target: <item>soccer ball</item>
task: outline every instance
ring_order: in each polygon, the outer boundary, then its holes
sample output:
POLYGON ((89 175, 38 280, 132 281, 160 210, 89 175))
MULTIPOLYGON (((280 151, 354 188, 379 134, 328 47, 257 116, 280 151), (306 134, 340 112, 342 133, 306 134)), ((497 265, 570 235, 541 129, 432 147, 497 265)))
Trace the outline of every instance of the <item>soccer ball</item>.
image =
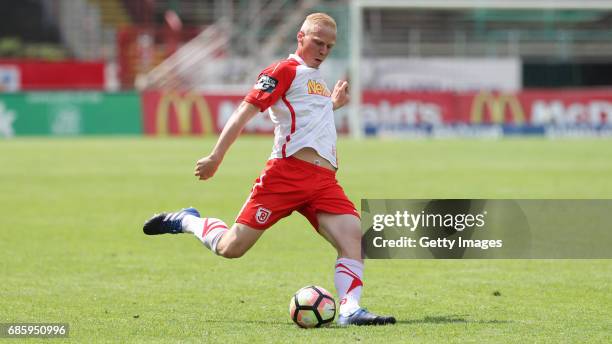
POLYGON ((335 301, 329 292, 323 288, 318 286, 307 286, 297 291, 291 299, 289 306, 289 311, 291 319, 299 326, 303 328, 309 328, 325 326, 329 325, 333 321, 336 312, 335 301))

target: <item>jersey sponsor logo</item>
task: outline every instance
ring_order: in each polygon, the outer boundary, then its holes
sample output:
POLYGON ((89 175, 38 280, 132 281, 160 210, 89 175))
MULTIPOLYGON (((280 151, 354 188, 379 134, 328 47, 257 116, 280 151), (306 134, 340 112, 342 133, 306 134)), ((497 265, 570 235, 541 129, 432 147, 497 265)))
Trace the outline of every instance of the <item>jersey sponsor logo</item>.
POLYGON ((254 88, 268 93, 272 93, 276 87, 278 83, 278 80, 268 75, 264 74, 262 74, 255 85, 254 88))
POLYGON ((314 80, 309 80, 307 84, 308 88, 308 94, 314 94, 328 97, 332 96, 330 92, 325 85, 325 84, 318 82, 314 80))
POLYGON ((259 207, 257 211, 255 216, 256 220, 259 224, 265 224, 268 220, 271 214, 271 211, 268 209, 261 207, 259 207))

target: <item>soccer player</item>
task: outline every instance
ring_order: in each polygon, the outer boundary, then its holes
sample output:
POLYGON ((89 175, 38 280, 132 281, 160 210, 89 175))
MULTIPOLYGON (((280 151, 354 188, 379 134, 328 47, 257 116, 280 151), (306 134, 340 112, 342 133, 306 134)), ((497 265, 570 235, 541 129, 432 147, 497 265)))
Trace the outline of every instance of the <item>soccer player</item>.
POLYGON ((308 15, 297 35, 297 50, 286 59, 272 64, 261 72, 255 85, 228 121, 211 153, 197 161, 194 174, 202 181, 213 177, 229 148, 239 135, 247 122, 259 112, 268 109, 275 128, 273 151, 264 169, 253 185, 252 191, 230 229, 220 218, 202 217, 196 209, 188 208, 175 212, 158 214, 147 221, 143 229, 146 234, 192 233, 209 249, 218 255, 228 258, 239 258, 253 246, 265 230, 281 219, 297 211, 306 217, 312 225, 338 252, 335 268, 334 281, 340 302, 338 325, 382 325, 395 323, 395 317, 374 315, 359 305, 363 282, 363 261, 361 255, 361 234, 359 214, 336 180, 335 175, 337 169, 336 144, 337 137, 333 111, 348 103, 347 81, 338 81, 330 93, 318 68, 330 53, 336 41, 336 24, 333 18, 323 12, 308 15))

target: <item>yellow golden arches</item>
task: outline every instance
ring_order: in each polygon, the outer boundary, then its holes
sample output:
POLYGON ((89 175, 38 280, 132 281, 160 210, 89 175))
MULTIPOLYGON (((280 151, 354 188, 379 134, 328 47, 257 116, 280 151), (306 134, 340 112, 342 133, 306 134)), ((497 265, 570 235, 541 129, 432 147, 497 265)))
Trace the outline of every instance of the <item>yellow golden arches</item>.
POLYGON ((157 135, 167 135, 169 131, 168 123, 171 111, 170 109, 174 106, 177 117, 179 135, 189 134, 192 129, 193 123, 191 116, 191 110, 195 105, 195 114, 199 116, 203 134, 207 134, 214 133, 214 130, 211 111, 207 103, 202 95, 192 92, 188 92, 182 95, 177 92, 173 91, 162 94, 157 107, 156 117, 157 135))
POLYGON ((470 116, 472 123, 482 123, 487 108, 489 109, 490 117, 492 123, 503 123, 505 118, 505 111, 507 105, 514 122, 514 124, 523 124, 525 121, 525 114, 522 106, 515 95, 509 94, 503 94, 495 95, 487 91, 482 91, 473 98, 470 116))

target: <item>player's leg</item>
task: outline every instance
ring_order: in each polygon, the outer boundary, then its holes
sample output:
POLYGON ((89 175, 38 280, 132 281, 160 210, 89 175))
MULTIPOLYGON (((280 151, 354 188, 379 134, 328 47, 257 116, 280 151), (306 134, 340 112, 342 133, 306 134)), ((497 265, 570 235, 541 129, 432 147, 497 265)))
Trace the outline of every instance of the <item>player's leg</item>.
POLYGON ((359 217, 349 214, 334 214, 319 212, 317 216, 319 227, 319 233, 337 249, 338 257, 335 266, 334 280, 340 303, 338 325, 383 325, 395 323, 395 318, 390 316, 380 316, 369 312, 359 305, 363 284, 362 280, 364 267, 363 260, 361 256, 361 225, 359 217))
POLYGON ((333 214, 322 212, 316 213, 319 226, 319 233, 338 251, 338 258, 346 258, 362 262, 361 251, 361 238, 360 219, 355 216, 348 214, 333 214))
POLYGON ((143 231, 147 234, 152 235, 170 233, 170 234, 187 233, 191 233, 197 237, 205 246, 218 255, 228 258, 239 258, 251 248, 263 233, 263 230, 256 230, 246 225, 237 223, 233 225, 231 229, 221 220, 216 218, 200 218, 198 211, 193 208, 187 208, 176 212, 159 214, 154 216, 144 224, 143 231))
POLYGON ((316 197, 304 208, 300 212, 308 218, 311 223, 326 240, 336 249, 338 254, 335 266, 334 281, 338 295, 340 316, 346 316, 354 313, 360 309, 359 303, 363 284, 362 280, 363 274, 363 263, 361 249, 361 223, 358 213, 353 204, 346 196, 344 192, 335 179, 335 174, 324 171, 320 171, 321 181, 317 187, 316 197))
POLYGON ((335 268, 334 280, 339 299, 339 314, 344 315, 348 315, 353 313, 360 308, 359 302, 363 285, 362 279, 364 266, 361 256, 361 239, 360 220, 355 216, 347 214, 342 215, 319 212, 317 218, 319 226, 318 231, 338 252, 335 268))
POLYGON ((185 232, 194 234, 205 246, 218 255, 229 258, 239 258, 253 246, 265 230, 282 218, 289 215, 299 204, 303 203, 304 193, 293 183, 287 183, 283 174, 287 169, 291 171, 290 177, 299 180, 303 179, 300 174, 285 167, 286 159, 273 159, 268 161, 264 170, 255 181, 250 193, 239 214, 234 225, 230 229, 222 220, 215 218, 200 218, 199 213, 194 208, 189 208, 173 213, 156 215, 145 223, 143 230, 147 234, 180 233, 185 232))
POLYGON ((221 220, 216 218, 201 218, 187 215, 184 221, 184 231, 192 233, 209 249, 216 254, 226 258, 238 258, 245 254, 255 243, 259 238, 263 234, 264 230, 258 230, 244 224, 236 223, 230 228, 221 220))
POLYGON ((217 254, 227 258, 239 258, 251 248, 265 231, 255 229, 243 224, 235 223, 230 230, 223 235, 218 242, 215 249, 217 254))

